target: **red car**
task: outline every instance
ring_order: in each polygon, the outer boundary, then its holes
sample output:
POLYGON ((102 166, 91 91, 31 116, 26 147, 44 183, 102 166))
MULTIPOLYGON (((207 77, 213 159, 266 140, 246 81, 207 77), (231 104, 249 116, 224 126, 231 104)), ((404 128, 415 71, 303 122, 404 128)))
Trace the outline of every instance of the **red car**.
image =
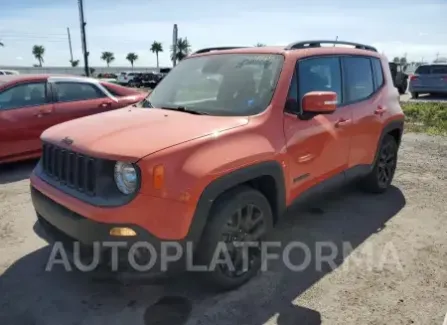
POLYGON ((71 76, 34 75, 10 75, 8 76, 0 76, 0 163, 10 162, 39 157, 41 152, 40 134, 46 129, 56 124, 77 118, 120 108, 142 101, 147 94, 128 88, 90 78, 71 76))

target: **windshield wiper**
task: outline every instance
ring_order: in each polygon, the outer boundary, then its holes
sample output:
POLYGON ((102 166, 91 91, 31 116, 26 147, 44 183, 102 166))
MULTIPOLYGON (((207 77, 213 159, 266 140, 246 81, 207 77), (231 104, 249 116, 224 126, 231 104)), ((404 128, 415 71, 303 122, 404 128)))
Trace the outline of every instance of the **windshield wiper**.
POLYGON ((159 108, 163 109, 172 110, 184 112, 197 115, 209 115, 208 113, 191 109, 187 108, 183 106, 163 106, 159 108))

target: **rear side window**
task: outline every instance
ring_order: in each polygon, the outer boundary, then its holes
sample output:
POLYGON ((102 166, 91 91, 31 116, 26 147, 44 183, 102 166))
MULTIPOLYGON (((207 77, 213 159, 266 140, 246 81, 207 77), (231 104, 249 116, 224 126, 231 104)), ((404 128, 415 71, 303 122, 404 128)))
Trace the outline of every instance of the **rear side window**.
POLYGON ((432 68, 431 73, 434 74, 447 74, 447 65, 433 65, 432 68))
POLYGON ((384 79, 382 65, 380 59, 375 58, 371 58, 372 66, 373 64, 374 80, 375 90, 379 89, 383 84, 384 83, 384 79))
POLYGON ((107 96, 100 90, 95 86, 91 84, 75 82, 58 82, 55 84, 56 88, 57 98, 58 102, 64 102, 85 100, 102 98, 107 96))
POLYGON ((364 57, 347 57, 343 59, 344 65, 345 80, 346 96, 347 96, 346 100, 348 103, 353 102, 360 101, 366 99, 374 93, 374 80, 371 62, 370 58, 364 57))
POLYGON ((323 58, 315 58, 299 61, 298 70, 298 86, 300 99, 307 93, 313 91, 332 91, 337 93, 338 104, 342 102, 342 93, 341 74, 340 59, 337 57, 325 57, 323 58))
POLYGON ((415 74, 421 74, 419 75, 426 74, 430 74, 430 66, 426 65, 427 66, 420 66, 416 69, 415 74))

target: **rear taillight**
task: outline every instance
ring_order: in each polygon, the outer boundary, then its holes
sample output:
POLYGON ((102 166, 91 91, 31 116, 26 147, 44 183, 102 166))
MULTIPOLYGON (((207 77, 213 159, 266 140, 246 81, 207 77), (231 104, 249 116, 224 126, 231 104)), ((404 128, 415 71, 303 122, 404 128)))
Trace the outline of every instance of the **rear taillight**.
POLYGON ((418 79, 419 78, 415 75, 411 75, 410 77, 410 81, 413 81, 418 79))

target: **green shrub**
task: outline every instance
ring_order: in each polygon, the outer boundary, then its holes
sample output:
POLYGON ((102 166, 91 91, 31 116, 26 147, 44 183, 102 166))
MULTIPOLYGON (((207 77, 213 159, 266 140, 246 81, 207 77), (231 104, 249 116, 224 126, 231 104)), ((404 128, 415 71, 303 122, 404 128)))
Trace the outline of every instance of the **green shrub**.
POLYGON ((406 117, 406 122, 409 126, 409 130, 414 131, 424 131, 433 134, 438 134, 447 135, 447 103, 441 102, 403 102, 401 105, 406 117))

